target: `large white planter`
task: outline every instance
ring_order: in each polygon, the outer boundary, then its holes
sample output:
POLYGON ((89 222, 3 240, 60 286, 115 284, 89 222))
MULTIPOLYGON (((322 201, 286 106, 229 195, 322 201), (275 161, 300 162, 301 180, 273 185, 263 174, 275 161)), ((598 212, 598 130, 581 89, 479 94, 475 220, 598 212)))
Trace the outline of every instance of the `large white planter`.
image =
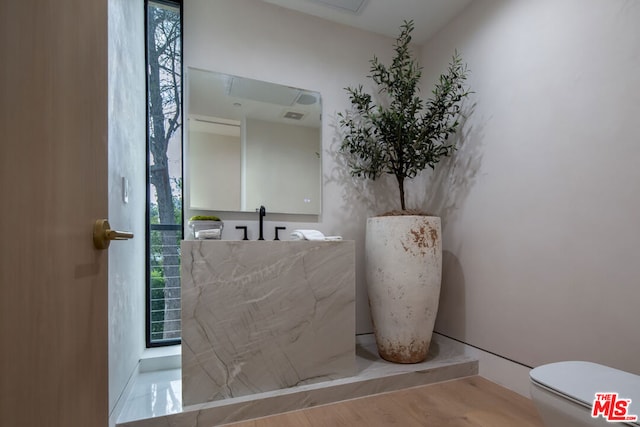
POLYGON ((378 350, 381 357, 389 361, 400 363, 417 363, 423 361, 427 356, 437 312, 440 290, 442 265, 441 228, 440 218, 431 216, 384 216, 368 218, 366 232, 366 274, 368 295, 378 350))

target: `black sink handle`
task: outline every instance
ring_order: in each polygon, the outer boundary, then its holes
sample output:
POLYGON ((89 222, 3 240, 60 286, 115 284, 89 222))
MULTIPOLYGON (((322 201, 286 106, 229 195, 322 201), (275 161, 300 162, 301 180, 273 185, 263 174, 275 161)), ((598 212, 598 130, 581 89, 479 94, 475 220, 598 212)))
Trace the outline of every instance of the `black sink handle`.
POLYGON ((283 226, 276 226, 275 229, 275 236, 274 240, 280 240, 278 234, 279 230, 284 230, 287 228, 283 226))
POLYGON ((250 240, 248 239, 247 230, 247 226, 237 226, 234 228, 244 230, 244 238, 241 240, 250 240))

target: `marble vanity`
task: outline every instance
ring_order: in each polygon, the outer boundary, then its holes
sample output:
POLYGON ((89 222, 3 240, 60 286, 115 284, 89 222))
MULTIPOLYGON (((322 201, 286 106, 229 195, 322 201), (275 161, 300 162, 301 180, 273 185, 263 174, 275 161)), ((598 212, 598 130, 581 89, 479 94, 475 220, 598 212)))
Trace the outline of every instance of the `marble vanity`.
POLYGON ((182 383, 183 405, 189 405, 353 376, 356 372, 355 359, 355 245, 353 241, 324 242, 312 241, 236 241, 205 240, 182 242, 182 383))

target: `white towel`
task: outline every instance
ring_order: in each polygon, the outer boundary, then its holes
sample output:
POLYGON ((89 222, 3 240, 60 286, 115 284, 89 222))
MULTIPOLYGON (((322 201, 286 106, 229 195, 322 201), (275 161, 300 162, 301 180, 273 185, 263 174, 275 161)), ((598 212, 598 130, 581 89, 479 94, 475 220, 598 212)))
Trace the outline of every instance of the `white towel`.
POLYGON ((342 236, 326 236, 318 230, 310 230, 300 229, 292 231, 291 236, 291 240, 299 240, 322 241, 337 241, 342 240, 342 236))
POLYGON ((221 230, 222 229, 219 228, 215 229, 210 229, 200 230, 195 232, 195 238, 198 239, 220 239, 221 235, 221 230))

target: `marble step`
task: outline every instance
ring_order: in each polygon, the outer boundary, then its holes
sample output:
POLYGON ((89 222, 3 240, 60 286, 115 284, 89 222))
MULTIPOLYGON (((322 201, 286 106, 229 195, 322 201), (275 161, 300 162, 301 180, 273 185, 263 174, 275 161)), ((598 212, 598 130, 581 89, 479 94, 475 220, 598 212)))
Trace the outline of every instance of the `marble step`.
POLYGON ((182 407, 181 398, 180 372, 165 372, 165 381, 173 379, 171 388, 158 384, 149 388, 149 395, 135 388, 119 419, 118 427, 183 427, 206 427, 250 419, 381 393, 474 375, 478 374, 478 361, 465 353, 464 345, 434 333, 427 361, 418 364, 402 365, 385 362, 378 355, 372 335, 357 336, 356 357, 358 372, 356 376, 234 398, 182 407), (144 406, 155 405, 144 417, 144 406))

